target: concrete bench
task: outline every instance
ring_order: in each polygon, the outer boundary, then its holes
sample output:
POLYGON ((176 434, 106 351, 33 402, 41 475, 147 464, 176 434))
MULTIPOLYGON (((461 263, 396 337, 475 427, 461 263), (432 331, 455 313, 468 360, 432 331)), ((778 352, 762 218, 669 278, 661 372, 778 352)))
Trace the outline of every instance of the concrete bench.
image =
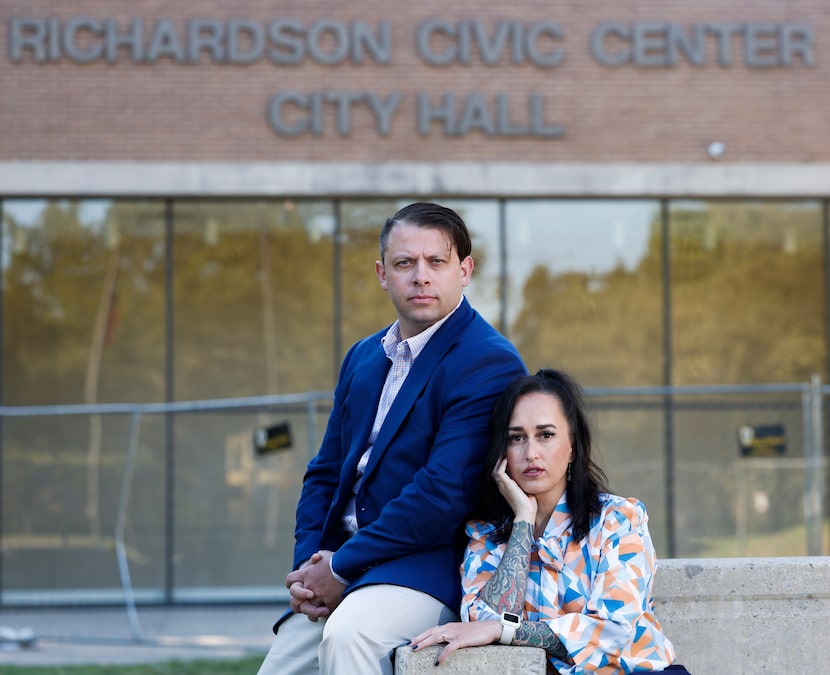
MULTIPOLYGON (((661 560, 655 580, 656 615, 666 633, 677 648, 679 659, 694 675, 759 675, 763 673, 797 673, 820 672, 830 664, 830 557, 787 557, 781 558, 679 559, 661 560)), ((400 675, 420 675, 439 672, 457 674, 515 673, 544 675, 546 659, 541 649, 491 645, 458 651, 437 672, 433 664, 440 648, 432 647, 416 653, 406 646, 396 652, 396 672, 400 675)))

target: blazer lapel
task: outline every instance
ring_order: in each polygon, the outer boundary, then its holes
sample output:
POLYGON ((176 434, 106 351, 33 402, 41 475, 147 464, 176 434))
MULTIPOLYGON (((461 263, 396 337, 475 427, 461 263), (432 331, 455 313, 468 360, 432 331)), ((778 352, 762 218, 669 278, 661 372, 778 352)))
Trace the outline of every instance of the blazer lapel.
POLYGON ((384 351, 380 339, 386 332, 382 331, 378 336, 371 354, 358 367, 360 372, 354 377, 349 394, 353 402, 354 413, 348 422, 353 425, 348 454, 343 463, 340 475, 352 477, 347 483, 351 485, 359 460, 367 448, 369 438, 386 376, 391 364, 384 351), (363 409, 357 410, 359 404, 363 409))
POLYGON ((447 321, 430 339, 415 361, 388 413, 378 434, 364 475, 368 475, 372 472, 403 422, 418 396, 427 385, 432 373, 462 331, 473 317, 473 311, 465 297, 461 305, 447 321))

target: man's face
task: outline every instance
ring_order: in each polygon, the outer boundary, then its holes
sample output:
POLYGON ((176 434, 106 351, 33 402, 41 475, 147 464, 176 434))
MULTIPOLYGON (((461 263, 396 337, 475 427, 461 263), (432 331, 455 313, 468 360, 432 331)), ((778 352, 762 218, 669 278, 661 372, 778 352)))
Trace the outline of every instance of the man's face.
POLYGON ((397 313, 402 338, 406 339, 421 332, 446 316, 457 306, 465 286, 469 283, 474 265, 472 256, 460 261, 451 240, 442 230, 399 223, 390 231, 384 254, 384 260, 376 262, 376 272, 383 290, 388 292, 397 313))

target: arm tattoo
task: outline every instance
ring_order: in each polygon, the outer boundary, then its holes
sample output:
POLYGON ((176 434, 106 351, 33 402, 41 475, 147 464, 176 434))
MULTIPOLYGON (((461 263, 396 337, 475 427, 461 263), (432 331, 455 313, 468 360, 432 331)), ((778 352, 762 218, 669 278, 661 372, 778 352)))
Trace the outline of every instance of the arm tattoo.
MULTIPOLYGON (((523 615, 524 600, 529 570, 530 554, 533 541, 533 525, 525 521, 520 521, 514 524, 503 556, 494 574, 482 589, 481 598, 488 606, 500 613, 506 611, 523 615)), ((515 635, 512 644, 543 648, 547 654, 563 660, 568 658, 567 650, 548 625, 540 621, 523 621, 515 635)))
POLYGON ((495 611, 501 613, 506 611, 522 615, 529 569, 530 553, 533 541, 533 525, 525 521, 520 521, 513 524, 512 531, 502 558, 494 574, 484 586, 481 593, 481 599, 495 611))
POLYGON ((544 649, 546 653, 561 660, 566 660, 568 657, 568 653, 564 646, 546 623, 539 621, 523 621, 515 635, 512 644, 517 645, 540 647, 544 649))

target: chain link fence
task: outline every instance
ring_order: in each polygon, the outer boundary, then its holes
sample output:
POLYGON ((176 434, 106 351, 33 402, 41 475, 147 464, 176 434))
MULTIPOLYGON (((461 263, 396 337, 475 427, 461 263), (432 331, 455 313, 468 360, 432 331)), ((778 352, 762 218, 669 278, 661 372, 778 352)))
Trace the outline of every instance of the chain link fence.
MULTIPOLYGON (((331 392, 313 392, 299 395, 166 403, 0 407, 0 480, 2 511, 0 522, 0 606, 126 603, 134 634, 142 633, 135 608, 140 603, 284 602, 282 582, 291 565, 295 508, 307 461, 316 453, 331 406, 331 392), (268 449, 262 432, 269 429, 284 438, 268 449)), ((731 386, 620 388, 589 388, 600 459, 615 493, 641 498, 648 508, 651 532, 661 558, 827 555, 827 504, 828 464, 824 438, 826 419, 823 403, 830 390, 815 378, 809 383, 731 386)))

